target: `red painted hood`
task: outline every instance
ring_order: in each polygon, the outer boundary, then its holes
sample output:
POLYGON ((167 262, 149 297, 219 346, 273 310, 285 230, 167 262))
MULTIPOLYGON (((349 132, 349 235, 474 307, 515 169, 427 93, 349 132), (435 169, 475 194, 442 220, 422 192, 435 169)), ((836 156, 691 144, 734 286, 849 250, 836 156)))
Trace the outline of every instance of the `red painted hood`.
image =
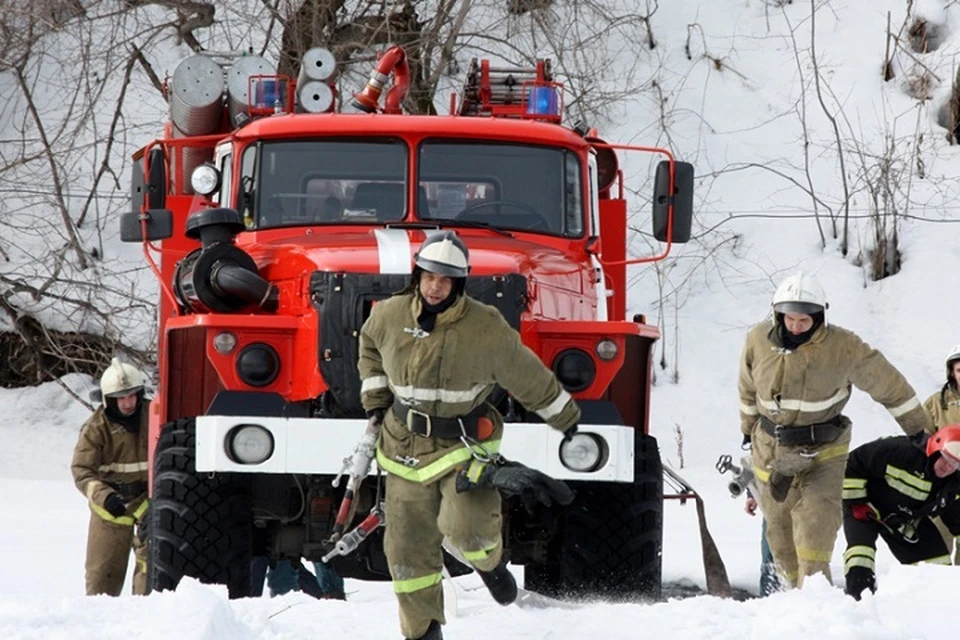
MULTIPOLYGON (((342 228, 326 232, 317 228, 282 229, 245 233, 238 236, 237 243, 255 259, 263 276, 274 281, 293 278, 312 271, 339 271, 361 273, 409 273, 412 268, 414 255, 426 236, 422 230, 381 229, 346 230, 342 228)), ((527 241, 521 237, 509 237, 485 231, 457 229, 469 249, 473 276, 517 273, 542 283, 579 292, 582 274, 590 269, 589 263, 575 260, 577 244, 566 241, 558 242, 568 250, 527 241)))

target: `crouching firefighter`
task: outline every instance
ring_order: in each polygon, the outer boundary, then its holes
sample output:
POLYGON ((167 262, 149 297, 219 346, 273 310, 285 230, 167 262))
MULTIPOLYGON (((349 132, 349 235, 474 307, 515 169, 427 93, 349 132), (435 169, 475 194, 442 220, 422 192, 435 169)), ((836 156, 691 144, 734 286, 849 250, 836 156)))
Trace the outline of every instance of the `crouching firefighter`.
POLYGON ((147 553, 143 535, 135 535, 134 526, 144 521, 147 508, 147 454, 149 401, 144 398, 144 377, 138 369, 115 358, 101 377, 99 393, 92 392, 92 399, 102 399, 102 404, 82 426, 72 459, 71 468, 76 486, 88 499, 91 512, 88 529, 85 573, 86 595, 106 594, 120 596, 126 574, 131 547, 134 551, 136 564, 134 570, 132 591, 134 595, 147 594, 147 553))
POLYGON ((386 474, 385 551, 398 601, 402 634, 409 639, 439 639, 445 622, 441 581, 443 539, 472 564, 496 601, 506 606, 517 598, 517 585, 502 552, 500 491, 545 503, 570 504, 574 493, 563 483, 517 463, 505 463, 498 455, 504 419, 487 400, 497 383, 568 438, 575 433, 581 412, 572 398, 496 309, 471 298, 464 293, 469 266, 467 247, 454 231, 430 235, 416 255, 411 286, 393 297, 376 304, 361 331, 359 365, 362 401, 373 427, 380 430, 375 449, 377 463, 386 474))
POLYGON ((865 444, 851 451, 847 462, 843 492, 844 514, 844 531, 847 543, 844 559, 846 593, 859 600, 864 589, 876 590, 875 569, 876 541, 878 536, 884 540, 895 557, 903 564, 924 562, 950 565, 950 557, 946 543, 931 519, 938 515, 953 536, 960 536, 960 473, 960 425, 950 425, 929 436, 923 445, 923 436, 885 438, 865 444))

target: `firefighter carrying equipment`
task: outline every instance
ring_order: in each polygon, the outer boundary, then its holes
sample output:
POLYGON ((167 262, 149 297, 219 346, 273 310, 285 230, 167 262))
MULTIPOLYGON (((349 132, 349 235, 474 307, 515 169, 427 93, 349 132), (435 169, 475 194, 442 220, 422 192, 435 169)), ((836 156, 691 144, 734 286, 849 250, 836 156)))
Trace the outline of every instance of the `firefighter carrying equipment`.
POLYGON ((103 398, 119 398, 144 390, 144 378, 141 372, 134 366, 122 362, 114 356, 110 365, 104 372, 100 380, 101 393, 103 398))
POLYGON ((843 419, 842 414, 838 414, 826 422, 800 426, 790 426, 777 424, 765 416, 760 416, 761 425, 764 431, 782 445, 789 446, 807 446, 834 442, 849 426, 850 422, 843 419))
POLYGON ((466 415, 450 418, 437 417, 420 412, 405 405, 395 399, 392 409, 397 418, 413 433, 426 437, 434 437, 451 439, 465 436, 469 438, 482 440, 487 438, 493 433, 493 423, 486 415, 489 407, 486 402, 480 404, 466 415))

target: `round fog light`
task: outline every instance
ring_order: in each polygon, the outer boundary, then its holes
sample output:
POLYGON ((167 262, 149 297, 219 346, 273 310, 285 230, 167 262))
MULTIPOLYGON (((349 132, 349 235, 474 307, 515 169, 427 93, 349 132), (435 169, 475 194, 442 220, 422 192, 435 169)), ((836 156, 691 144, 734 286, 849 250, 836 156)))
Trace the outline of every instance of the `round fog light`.
POLYGON ((258 464, 264 462, 272 455, 274 448, 273 436, 268 430, 259 425, 240 425, 231 430, 227 437, 227 452, 230 458, 240 464, 258 464))
POLYGON ((596 351, 597 355, 601 360, 608 361, 613 360, 618 355, 618 347, 615 341, 608 339, 603 339, 598 342, 596 346, 596 351))
POLYGON ((599 437, 593 434, 577 433, 571 440, 562 443, 560 449, 560 460, 565 467, 575 472, 591 472, 596 470, 604 464, 604 447, 599 437))
POLYGON ((237 345, 237 337, 232 333, 224 331, 215 335, 213 339, 213 345, 215 350, 219 353, 223 355, 229 354, 237 345))

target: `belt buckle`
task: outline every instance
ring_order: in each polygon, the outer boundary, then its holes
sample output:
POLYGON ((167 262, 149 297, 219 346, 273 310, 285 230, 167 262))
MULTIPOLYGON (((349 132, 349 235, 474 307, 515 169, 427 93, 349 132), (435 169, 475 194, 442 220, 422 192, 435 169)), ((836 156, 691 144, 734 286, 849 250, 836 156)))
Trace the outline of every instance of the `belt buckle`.
POLYGON ((773 433, 775 439, 778 443, 782 443, 782 439, 784 427, 780 424, 775 423, 774 426, 774 435, 773 433))
POLYGON ((426 425, 426 432, 423 434, 417 434, 426 437, 431 437, 432 431, 432 421, 430 415, 408 407, 408 412, 406 418, 406 425, 409 430, 414 433, 417 433, 413 426, 413 419, 414 415, 423 417, 426 425))

